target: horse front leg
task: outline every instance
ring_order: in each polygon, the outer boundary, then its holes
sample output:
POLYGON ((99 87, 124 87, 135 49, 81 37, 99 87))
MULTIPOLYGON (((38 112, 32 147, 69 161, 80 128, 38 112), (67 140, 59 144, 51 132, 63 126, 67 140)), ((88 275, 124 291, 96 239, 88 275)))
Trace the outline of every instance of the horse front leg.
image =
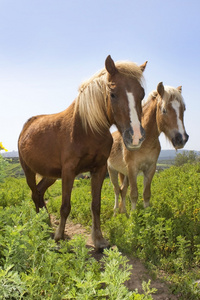
POLYGON ((91 181, 92 201, 91 205, 92 219, 92 237, 95 248, 99 250, 106 248, 109 244, 103 237, 100 226, 100 220, 101 200, 101 190, 102 186, 106 173, 106 165, 102 166, 104 167, 98 168, 95 172, 91 172, 91 181))
POLYGON ((120 188, 121 197, 120 208, 120 212, 123 213, 127 213, 126 208, 126 195, 129 183, 128 182, 128 177, 123 175, 123 173, 122 175, 120 172, 119 177, 121 177, 120 182, 121 180, 122 184, 120 188))
POLYGON ((71 193, 75 176, 76 175, 73 175, 63 171, 62 174, 62 204, 60 210, 60 222, 58 227, 55 233, 54 239, 57 241, 61 239, 64 239, 64 233, 66 221, 69 214, 71 210, 71 202, 70 204, 71 197, 71 193))
POLYGON ((37 184, 37 188, 39 195, 39 206, 40 208, 45 207, 47 210, 46 205, 44 199, 44 195, 46 191, 56 180, 57 179, 43 177, 39 183, 37 184))
POLYGON ((131 207, 131 211, 132 210, 136 209, 137 199, 138 201, 138 196, 137 179, 137 173, 133 171, 129 171, 129 175, 128 178, 129 176, 130 192, 131 207))
POLYGON ((151 183, 156 170, 156 165, 150 168, 145 172, 144 173, 144 187, 143 194, 144 204, 144 208, 149 207, 151 195, 151 183))

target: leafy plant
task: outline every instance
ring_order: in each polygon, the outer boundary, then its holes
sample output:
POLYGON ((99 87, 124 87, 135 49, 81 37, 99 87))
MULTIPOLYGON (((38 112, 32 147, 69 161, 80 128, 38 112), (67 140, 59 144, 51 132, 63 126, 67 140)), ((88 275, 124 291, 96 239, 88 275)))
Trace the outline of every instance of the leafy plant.
MULTIPOLYGON (((35 210, 29 194, 26 190, 26 183, 22 179, 8 179, 0 185, 3 190, 9 186, 9 192, 1 203, 4 205, 0 207, 0 299, 27 299, 31 300, 50 299, 54 300, 65 299, 105 299, 114 293, 118 296, 109 299, 151 299, 144 294, 140 294, 135 291, 130 291, 122 284, 129 278, 130 268, 123 256, 116 248, 113 252, 112 248, 106 252, 106 257, 102 262, 97 262, 89 253, 85 245, 85 241, 84 237, 76 236, 70 241, 63 241, 58 245, 51 237, 52 230, 49 226, 49 217, 45 209, 41 210, 39 214, 35 214, 35 210), (16 191, 15 200, 9 199, 9 195, 13 195, 15 189, 16 191), (22 201, 22 194, 23 194, 26 199, 22 201)), ((50 198, 54 195, 58 195, 56 186, 54 191, 49 191, 50 198)))
MULTIPOLYGON (((129 218, 124 215, 118 215, 113 218, 114 194, 109 179, 105 179, 102 191, 101 215, 102 225, 105 234, 112 244, 116 245, 122 251, 137 256, 148 263, 150 267, 155 268, 155 266, 164 270, 169 274, 170 281, 174 281, 177 292, 183 284, 186 288, 184 293, 189 295, 192 289, 194 295, 195 286, 191 283, 198 279, 200 272, 198 268, 200 259, 200 191, 199 187, 200 177, 200 163, 195 164, 186 164, 181 167, 172 167, 155 175, 152 184, 152 191, 151 206, 146 209, 143 208, 142 189, 142 176, 138 177, 139 195, 139 199, 136 211, 130 212, 129 198, 127 195, 127 209, 129 218)), ((90 181, 86 180, 75 182, 72 198, 72 217, 75 222, 80 222, 83 224, 91 224, 90 204, 91 200, 90 187, 90 181)), ((195 292, 199 295, 198 288, 195 292)))

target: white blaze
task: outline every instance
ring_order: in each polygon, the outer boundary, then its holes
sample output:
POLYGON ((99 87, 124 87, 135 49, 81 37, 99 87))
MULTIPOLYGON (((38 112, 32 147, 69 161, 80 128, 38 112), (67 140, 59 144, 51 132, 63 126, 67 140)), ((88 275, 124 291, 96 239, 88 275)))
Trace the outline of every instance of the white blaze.
POLYGON ((176 113, 177 117, 177 124, 179 132, 181 133, 184 138, 184 127, 182 122, 180 118, 180 105, 179 101, 175 100, 172 101, 172 106, 176 113))
POLYGON ((131 125, 133 129, 134 133, 133 138, 133 145, 138 145, 139 143, 139 141, 142 137, 140 129, 140 121, 139 121, 136 109, 134 96, 133 95, 132 93, 127 92, 126 91, 129 104, 130 117, 131 125))

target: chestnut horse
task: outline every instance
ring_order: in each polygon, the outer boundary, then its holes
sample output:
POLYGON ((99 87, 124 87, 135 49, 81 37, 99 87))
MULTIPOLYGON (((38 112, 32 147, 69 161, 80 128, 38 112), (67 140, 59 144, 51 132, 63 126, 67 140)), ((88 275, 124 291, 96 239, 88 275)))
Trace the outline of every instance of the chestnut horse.
POLYGON ((108 162, 108 169, 111 181, 114 187, 115 197, 114 215, 119 207, 118 205, 119 193, 121 196, 122 200, 120 204, 120 212, 126 212, 125 203, 125 199, 128 186, 130 183, 130 190, 131 208, 135 210, 138 197, 137 182, 137 176, 139 171, 142 171, 144 175, 144 189, 143 191, 144 207, 150 206, 149 205, 151 194, 151 183, 156 170, 156 165, 161 149, 159 138, 160 133, 163 132, 173 145, 175 149, 183 148, 189 137, 185 130, 183 119, 185 105, 181 93, 182 87, 175 88, 167 86, 164 87, 162 82, 157 85, 157 91, 152 91, 143 107, 142 122, 146 135, 145 140, 140 148, 140 149, 130 152, 124 146, 120 135, 118 131, 113 133, 113 139, 114 141, 108 162), (121 188, 119 187, 118 176, 122 185, 121 188))
POLYGON ((128 150, 132 150, 139 147, 143 141, 144 137, 144 131, 140 123, 142 110, 141 106, 141 102, 144 96, 144 90, 142 86, 143 72, 146 66, 146 62, 141 67, 131 62, 119 62, 115 64, 109 55, 105 62, 105 68, 81 85, 78 96, 72 104, 65 110, 59 113, 48 115, 41 115, 30 118, 24 126, 19 138, 18 144, 20 161, 26 177, 27 183, 32 191, 32 196, 37 212, 45 205, 43 196, 48 187, 55 182, 57 178, 62 178, 62 202, 60 210, 60 222, 55 234, 55 241, 64 238, 64 232, 66 220, 71 210, 70 198, 74 180, 79 173, 91 171, 91 184, 92 202, 91 206, 92 216, 92 236, 94 244, 97 249, 106 247, 109 243, 103 238, 100 226, 100 213, 101 191, 103 181, 106 173, 107 159, 110 153, 113 141, 112 136, 109 129, 112 124, 116 125, 128 150), (36 183, 36 173, 40 174, 43 178, 37 185, 36 183))

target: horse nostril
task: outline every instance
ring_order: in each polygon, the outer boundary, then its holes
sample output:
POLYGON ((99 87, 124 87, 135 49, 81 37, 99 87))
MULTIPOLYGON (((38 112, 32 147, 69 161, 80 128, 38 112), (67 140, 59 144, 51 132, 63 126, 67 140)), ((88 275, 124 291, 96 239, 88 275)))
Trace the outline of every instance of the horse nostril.
POLYGON ((183 140, 182 135, 179 133, 177 133, 175 137, 175 140, 177 144, 182 144, 183 140))
POLYGON ((185 143, 188 141, 189 137, 189 136, 186 132, 185 134, 185 143))
POLYGON ((131 126, 130 128, 126 129, 123 133, 122 135, 124 140, 131 142, 132 142, 132 137, 134 134, 134 132, 131 126))
POLYGON ((176 137, 176 139, 178 143, 182 143, 183 139, 182 134, 178 133, 176 137))

